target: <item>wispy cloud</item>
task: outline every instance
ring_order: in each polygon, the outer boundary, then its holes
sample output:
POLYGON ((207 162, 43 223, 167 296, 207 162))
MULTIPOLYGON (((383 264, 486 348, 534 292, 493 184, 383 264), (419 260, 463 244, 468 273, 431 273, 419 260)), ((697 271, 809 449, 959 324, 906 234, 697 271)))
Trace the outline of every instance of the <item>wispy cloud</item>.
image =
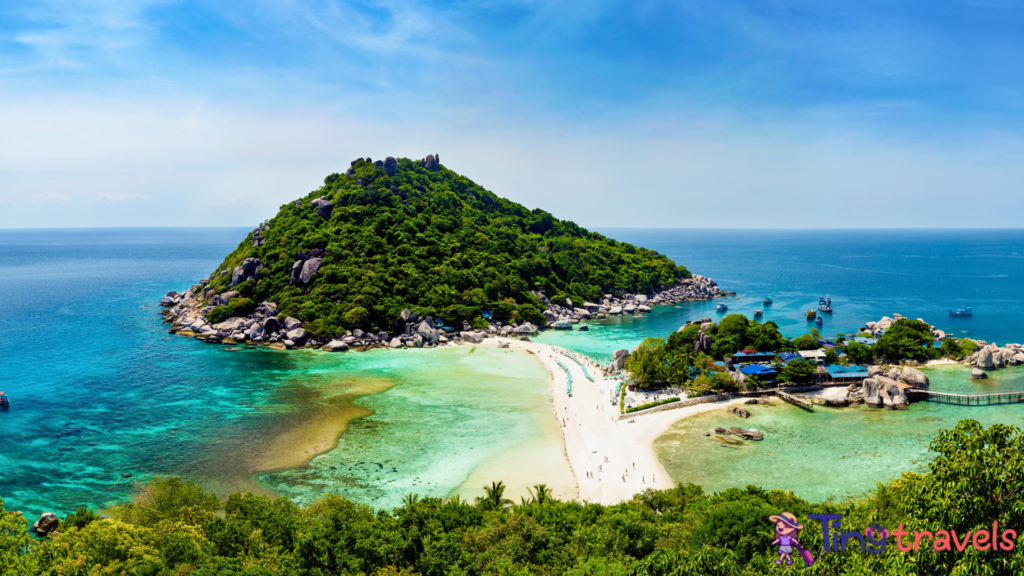
POLYGON ((40 204, 54 205, 68 203, 71 199, 71 197, 67 195, 55 193, 36 193, 31 195, 31 199, 33 203, 40 204))
POLYGON ((138 193, 124 193, 100 192, 95 195, 95 199, 104 201, 109 204, 123 204, 132 202, 143 199, 148 199, 148 196, 138 193))

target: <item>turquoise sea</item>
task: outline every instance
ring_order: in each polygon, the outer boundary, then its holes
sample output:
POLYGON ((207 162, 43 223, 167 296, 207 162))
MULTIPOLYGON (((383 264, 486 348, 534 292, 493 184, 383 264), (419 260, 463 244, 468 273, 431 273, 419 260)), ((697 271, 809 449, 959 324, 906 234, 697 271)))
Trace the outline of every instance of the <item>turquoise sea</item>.
MULTIPOLYGON (((395 504, 405 492, 472 494, 491 472, 528 484, 567 476, 566 470, 523 471, 529 453, 561 449, 557 428, 550 416, 544 370, 526 354, 465 348, 411 353, 282 353, 215 346, 166 334, 155 304, 166 291, 183 289, 208 274, 247 233, 247 229, 0 230, 0 386, 12 399, 12 407, 0 414, 0 494, 9 510, 68 512, 81 504, 99 505, 127 498, 135 481, 159 474, 195 479, 223 493, 235 489, 272 490, 303 502, 329 491, 383 507, 395 504)), ((768 293, 777 303, 764 314, 792 335, 808 329, 802 313, 828 292, 837 308, 822 332, 831 334, 895 312, 922 317, 949 332, 999 342, 1024 341, 1024 304, 1019 287, 1024 276, 1024 231, 811 232, 639 230, 603 230, 609 236, 657 250, 740 295, 729 303, 733 310, 750 313, 768 293), (973 318, 948 318, 946 307, 974 306, 973 318)), ((674 480, 698 480, 713 490, 748 478, 812 497, 858 493, 901 470, 923 465, 927 440, 963 416, 1022 425, 1017 407, 957 409, 918 404, 903 413, 835 412, 813 420, 785 407, 766 409, 748 423, 765 427, 770 437, 756 447, 717 455, 702 437, 693 443, 676 429, 658 442, 658 450, 674 480), (874 459, 840 459, 830 437, 862 435, 859 451, 879 455, 874 459), (765 477, 759 454, 771 451, 771 470, 803 464, 805 472, 765 477), (832 491, 819 472, 840 464, 850 481, 832 491)), ((540 340, 566 346, 607 362, 609 352, 676 329, 684 320, 716 315, 710 303, 657 308, 644 319, 622 318, 592 324, 590 333, 546 332, 540 340)), ((970 387, 957 367, 932 376, 938 387, 970 387)), ((984 387, 1024 388, 1019 373, 1008 372, 984 387)), ((680 424, 696 429, 713 423, 715 412, 680 424)))

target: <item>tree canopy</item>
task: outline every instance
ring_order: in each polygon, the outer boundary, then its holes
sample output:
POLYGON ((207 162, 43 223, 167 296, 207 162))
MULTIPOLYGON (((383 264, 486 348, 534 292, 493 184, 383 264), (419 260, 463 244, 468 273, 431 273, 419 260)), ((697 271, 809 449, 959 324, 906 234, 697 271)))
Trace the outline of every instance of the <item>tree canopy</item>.
POLYGON ((504 498, 504 484, 494 481, 476 502, 409 495, 400 507, 382 511, 330 494, 303 508, 286 499, 238 492, 221 501, 197 485, 175 479, 158 479, 140 487, 134 501, 95 513, 83 509, 64 520, 59 534, 39 541, 27 535, 25 519, 6 513, 0 500, 0 576, 174 576, 326 576, 565 575, 658 576, 707 575, 740 576, 790 572, 775 565, 774 526, 768 517, 790 511, 805 527, 797 539, 816 559, 809 568, 798 558, 794 567, 800 574, 916 574, 920 575, 975 574, 1007 575, 1024 573, 1024 553, 1012 534, 1013 550, 936 550, 933 544, 942 529, 960 535, 1018 530, 1024 523, 1024 441, 1018 428, 999 424, 987 428, 967 419, 951 430, 941 430, 929 448, 937 455, 926 474, 906 473, 859 499, 813 503, 784 490, 747 486, 710 494, 694 484, 681 484, 665 490, 646 490, 628 501, 612 506, 554 499, 544 485, 535 486, 517 505, 504 498), (859 532, 876 523, 890 534, 882 554, 860 549, 855 538, 845 552, 826 551, 820 522, 808 517, 813 514, 842 515, 842 529, 859 532), (913 546, 917 529, 930 531, 915 551, 913 546))

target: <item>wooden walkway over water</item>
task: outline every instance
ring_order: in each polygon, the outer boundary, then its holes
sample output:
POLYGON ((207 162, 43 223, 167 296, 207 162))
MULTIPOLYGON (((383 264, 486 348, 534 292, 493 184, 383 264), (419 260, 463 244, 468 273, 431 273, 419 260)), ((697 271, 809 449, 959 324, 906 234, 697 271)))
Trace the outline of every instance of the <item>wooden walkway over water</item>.
POLYGON ((808 399, 787 393, 780 390, 775 391, 776 396, 783 400, 808 411, 813 412, 813 404, 808 399))
POLYGON ((1007 392, 1001 392, 986 394, 961 394, 921 389, 906 389, 906 395, 924 396, 927 400, 946 404, 964 406, 979 406, 1024 403, 1024 390, 1007 392))

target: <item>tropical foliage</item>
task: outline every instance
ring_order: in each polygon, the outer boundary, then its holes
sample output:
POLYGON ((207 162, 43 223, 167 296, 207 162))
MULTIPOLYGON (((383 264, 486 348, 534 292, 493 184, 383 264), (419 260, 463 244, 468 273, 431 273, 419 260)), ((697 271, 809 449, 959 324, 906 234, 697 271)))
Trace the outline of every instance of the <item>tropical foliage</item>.
POLYGON ((277 303, 281 314, 301 319, 310 333, 335 335, 349 328, 386 328, 404 308, 450 322, 479 317, 482 310, 493 310, 498 320, 540 322, 542 305, 531 291, 542 291, 555 303, 597 301, 606 293, 648 293, 691 274, 661 254, 601 236, 539 209, 531 209, 499 197, 450 170, 427 171, 423 162, 400 158, 394 177, 361 159, 353 164, 351 176, 329 175, 324 186, 285 206, 260 229, 257 243, 251 233, 210 277, 211 295, 234 289, 255 302, 266 300, 277 303), (322 265, 307 284, 292 281, 292 267, 302 254, 311 254, 313 250, 325 250, 322 265), (248 258, 259 258, 262 266, 259 277, 231 288, 232 270, 248 258), (332 211, 320 211, 310 202, 322 197, 333 203, 332 211))
POLYGON ((192 483, 160 478, 143 487, 132 503, 111 508, 85 522, 82 510, 64 522, 60 534, 38 541, 27 535, 25 520, 0 509, 0 576, 68 575, 194 576, 465 575, 619 575, 623 576, 756 575, 772 573, 922 575, 970 574, 1007 575, 1024 573, 1024 554, 1016 544, 1012 550, 935 550, 929 535, 915 551, 913 530, 952 531, 962 535, 1024 527, 1024 441, 1018 428, 996 424, 987 429, 967 419, 950 431, 941 431, 930 447, 937 455, 927 474, 905 473, 859 500, 811 503, 789 492, 750 487, 709 494, 693 483, 641 493, 628 502, 612 506, 554 499, 545 485, 535 486, 516 506, 503 497, 505 486, 494 482, 476 502, 410 495, 398 509, 376 510, 331 494, 306 507, 266 496, 233 493, 224 503, 192 483), (855 538, 845 552, 826 551, 820 521, 808 519, 809 514, 841 514, 844 530, 859 532, 878 523, 891 533, 883 552, 861 551, 855 538), (799 557, 790 569, 775 566, 774 527, 768 516, 790 511, 805 527, 798 539, 817 561, 806 568, 799 557), (910 535, 894 536, 901 527, 910 535))
MULTIPOLYGON (((741 314, 729 314, 717 324, 711 324, 705 332, 714 340, 709 351, 697 351, 701 325, 693 323, 669 335, 667 339, 647 338, 626 361, 626 367, 641 388, 651 388, 666 385, 688 388, 695 393, 722 391, 734 386, 733 381, 713 362, 723 360, 745 350, 777 353, 821 349, 820 335, 816 329, 792 339, 783 336, 773 321, 759 322, 748 319, 741 314)), ((839 353, 846 353, 849 361, 858 364, 879 361, 897 362, 908 359, 924 361, 941 357, 961 358, 975 352, 977 348, 973 341, 947 338, 940 349, 934 348, 931 328, 920 320, 899 319, 871 346, 850 340, 839 343, 825 352, 828 363, 840 363, 839 353)), ((779 381, 797 384, 808 382, 815 368, 810 364, 797 359, 779 367, 779 381)))

